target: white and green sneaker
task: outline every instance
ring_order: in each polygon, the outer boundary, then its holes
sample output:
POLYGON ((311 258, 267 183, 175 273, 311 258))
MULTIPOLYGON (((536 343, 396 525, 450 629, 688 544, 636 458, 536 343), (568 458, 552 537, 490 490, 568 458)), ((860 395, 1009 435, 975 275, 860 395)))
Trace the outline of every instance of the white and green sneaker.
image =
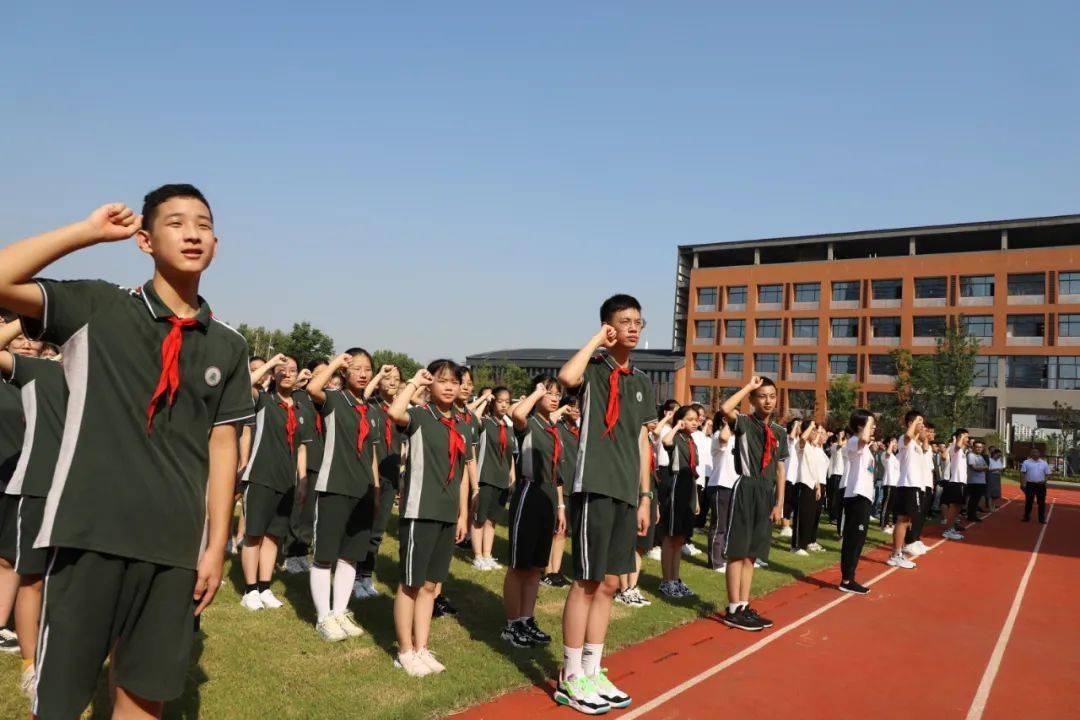
POLYGON ((632 701, 629 695, 618 689, 607 677, 607 668, 602 668, 596 674, 588 678, 592 683, 601 699, 605 701, 613 708, 624 708, 629 706, 632 701))
POLYGON ((553 697, 558 704, 565 705, 586 715, 598 715, 610 712, 611 704, 602 698, 599 694, 596 687, 590 678, 583 675, 574 676, 568 679, 560 675, 560 679, 553 697))

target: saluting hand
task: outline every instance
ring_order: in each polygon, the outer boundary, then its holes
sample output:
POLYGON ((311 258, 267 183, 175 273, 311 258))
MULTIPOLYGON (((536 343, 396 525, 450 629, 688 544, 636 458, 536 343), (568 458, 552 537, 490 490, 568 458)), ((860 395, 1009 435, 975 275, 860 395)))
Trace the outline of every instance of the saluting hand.
POLYGON ((420 369, 414 376, 411 382, 419 387, 417 388, 425 388, 431 385, 434 379, 430 372, 425 369, 420 369))
POLYGON ((755 375, 756 376, 752 376, 746 386, 752 391, 760 388, 763 383, 763 378, 755 375))
POLYGON ((132 237, 141 227, 142 215, 136 215, 133 210, 123 203, 110 203, 102 206, 94 210, 84 221, 94 240, 100 242, 114 242, 132 237))

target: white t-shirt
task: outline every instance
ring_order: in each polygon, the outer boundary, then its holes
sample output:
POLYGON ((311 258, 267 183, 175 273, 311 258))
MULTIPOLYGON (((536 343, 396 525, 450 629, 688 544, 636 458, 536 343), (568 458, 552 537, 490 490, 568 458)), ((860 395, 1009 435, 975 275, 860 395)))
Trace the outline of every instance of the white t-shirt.
POLYGON ((967 456, 967 462, 969 471, 968 480, 968 484, 986 484, 986 474, 987 464, 984 458, 980 455, 974 452, 969 452, 967 456))
POLYGON ((934 453, 932 449, 928 449, 923 452, 922 458, 923 460, 923 489, 929 489, 933 488, 934 482, 934 453))
POLYGON ((898 455, 899 463, 899 475, 897 487, 911 487, 920 488, 925 487, 925 481, 923 475, 926 469, 925 458, 927 454, 917 441, 911 441, 906 435, 900 438, 898 455))
MULTIPOLYGON (((653 439, 656 456, 657 467, 669 467, 670 463, 670 457, 665 446, 664 445, 661 438, 653 439)), ((664 438, 674 430, 667 428, 663 436, 664 438)))
POLYGON ((896 454, 886 451, 883 455, 883 462, 884 466, 883 481, 884 485, 888 487, 897 487, 899 483, 901 471, 901 464, 896 454))
POLYGON ((859 443, 859 438, 853 436, 845 444, 843 449, 847 462, 847 469, 844 481, 844 498, 851 498, 858 496, 863 496, 873 502, 875 493, 874 486, 873 457, 870 444, 866 444, 860 450, 859 443))
POLYGON ((1021 464, 1021 473, 1026 482, 1035 483, 1043 483, 1051 473, 1051 469, 1044 459, 1033 460, 1028 458, 1021 464))
POLYGON ((950 481, 963 484, 967 484, 967 451, 954 445, 950 445, 949 451, 950 459, 950 481))
POLYGON ((696 483, 700 486, 705 487, 706 479, 711 475, 712 469, 712 441, 702 430, 698 430, 690 434, 695 444, 696 456, 698 460, 696 483))
POLYGON ((800 460, 796 441, 789 438, 787 443, 788 447, 788 458, 784 461, 785 473, 785 482, 792 483, 798 482, 800 460))
POLYGON ((833 450, 828 470, 829 476, 840 476, 842 479, 845 474, 846 464, 845 455, 843 451, 843 446, 836 444, 833 450))
POLYGON ((802 484, 812 488, 818 485, 824 485, 828 471, 830 459, 822 448, 808 444, 802 449, 799 461, 800 472, 798 481, 802 484))
POLYGON ((734 460, 735 442, 734 433, 729 437, 726 443, 720 440, 720 431, 712 434, 711 471, 708 480, 708 487, 718 487, 733 488, 738 477, 735 468, 734 460))

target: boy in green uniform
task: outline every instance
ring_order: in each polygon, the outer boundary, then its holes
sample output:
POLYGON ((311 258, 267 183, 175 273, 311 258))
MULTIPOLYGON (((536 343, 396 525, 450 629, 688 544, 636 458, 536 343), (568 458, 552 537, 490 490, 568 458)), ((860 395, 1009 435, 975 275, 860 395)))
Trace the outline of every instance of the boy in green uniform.
POLYGON ((777 391, 772 379, 754 376, 749 383, 725 400, 721 407, 721 412, 733 428, 736 440, 735 469, 739 477, 733 488, 728 515, 725 555, 727 559, 726 582, 729 602, 727 611, 721 620, 729 626, 750 631, 758 631, 773 626, 772 621, 757 614, 748 604, 755 560, 767 561, 770 549, 772 524, 782 522, 784 507, 785 467, 788 451, 787 435, 783 427, 772 421, 772 416, 777 406, 777 391), (753 412, 748 416, 739 411, 740 403, 748 397, 753 412))
MULTIPOLYGON (((306 429, 312 441, 306 447, 306 473, 308 477, 315 477, 322 462, 324 446, 322 420, 305 388, 316 371, 328 365, 328 360, 320 358, 312 361, 299 373, 292 395, 296 408, 298 423, 306 429)), ((285 558, 284 566, 287 572, 297 574, 309 572, 311 566, 308 556, 314 537, 314 513, 315 499, 309 491, 303 502, 296 496, 290 521, 289 540, 284 552, 285 558)))
POLYGON ((0 249, 0 304, 20 313, 27 335, 61 345, 69 399, 60 453, 35 547, 54 547, 46 573, 41 636, 46 639, 37 656, 38 687, 32 711, 41 719, 78 717, 91 699, 103 661, 108 655, 115 688, 115 717, 160 716, 164 702, 183 692, 196 620, 220 587, 237 459, 237 424, 253 414, 245 341, 238 333, 216 320, 198 292, 200 278, 212 260, 217 243, 209 204, 195 187, 169 184, 145 196, 142 219, 123 204, 104 205, 81 222, 0 249), (90 245, 126 239, 133 235, 155 264, 154 278, 139 289, 127 290, 99 281, 58 282, 33 277, 64 256, 90 245))
POLYGON ((504 496, 512 485, 515 471, 514 456, 514 441, 506 422, 510 404, 510 390, 501 386, 494 389, 486 401, 488 411, 479 425, 479 446, 477 462, 478 490, 472 521, 473 547, 475 556, 473 566, 483 571, 494 570, 501 567, 492 555, 497 514, 504 506, 504 496))
POLYGON ((565 364, 559 374, 559 381, 566 389, 578 389, 583 413, 579 450, 571 492, 570 531, 573 537, 574 582, 569 592, 563 614, 564 662, 554 700, 587 714, 598 714, 631 704, 631 699, 608 680, 600 662, 614 595, 619 590, 619 575, 634 571, 635 536, 646 532, 649 523, 651 498, 648 433, 645 427, 656 411, 651 384, 646 375, 630 366, 630 353, 637 344, 645 324, 638 301, 629 295, 616 295, 603 302, 600 311, 601 330, 565 364))
POLYGON ((469 452, 467 441, 469 426, 454 409, 461 382, 458 366, 451 360, 438 360, 418 372, 397 395, 387 411, 391 419, 403 428, 409 442, 399 527, 401 577, 394 603, 395 627, 399 649, 395 664, 412 676, 423 676, 444 671, 445 667, 435 659, 427 647, 437 588, 447 577, 454 544, 467 537, 469 488, 465 473, 469 452), (431 403, 410 407, 410 400, 417 389, 430 387, 431 403))

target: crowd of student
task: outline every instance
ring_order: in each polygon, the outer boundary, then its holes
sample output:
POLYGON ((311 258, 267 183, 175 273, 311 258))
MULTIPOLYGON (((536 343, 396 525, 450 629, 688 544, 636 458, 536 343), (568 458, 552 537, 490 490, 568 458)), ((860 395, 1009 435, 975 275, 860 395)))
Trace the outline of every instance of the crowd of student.
MULTIPOLYGON (((900 438, 875 439, 875 417, 858 409, 844 430, 832 432, 810 420, 777 424, 777 390, 770 378, 754 377, 710 416, 701 404, 655 403, 650 382, 629 360, 646 322, 634 297, 615 294, 599 308, 600 329, 557 374, 537 376, 530 395, 514 398, 506 387, 474 389, 470 370, 443 358, 405 379, 396 366, 377 367, 362 347, 300 367, 292 357, 249 358, 243 338, 215 318, 197 288, 217 246, 209 203, 192 185, 170 185, 146 195, 141 217, 120 204, 99 207, 86 220, 0 249, 0 304, 14 311, 0 329, 0 624, 14 612, 15 632, 0 632, 0 648, 23 655, 22 687, 37 718, 77 718, 89 701, 108 657, 117 717, 154 717, 182 690, 197 620, 221 584, 226 550, 239 555, 245 584, 242 607, 255 612, 283 607, 270 586, 282 557, 286 571, 307 574, 319 637, 337 643, 365 632, 349 601, 374 596, 376 557, 392 516, 397 515, 399 579, 394 598, 395 666, 414 678, 447 670, 429 646, 431 619, 457 610, 443 591, 455 546, 471 548, 474 569, 503 570, 504 641, 521 649, 553 641, 534 616, 539 586, 568 587, 562 622, 563 663, 554 700, 590 715, 629 705, 632 699, 610 681, 600 663, 612 605, 649 606, 638 585, 644 557, 660 560, 660 593, 673 599, 695 595, 680 576, 683 555, 699 553, 690 538, 705 529, 710 567, 724 575, 729 602, 722 622, 750 632, 773 626, 749 605, 754 569, 767 563, 775 525, 797 556, 824 550, 816 540, 822 513, 839 527, 843 592, 867 594, 855 575, 869 523, 876 516, 894 537, 890 565, 910 569, 927 548, 920 540, 925 518, 943 510, 947 538, 961 540, 956 525, 962 506, 973 523, 1000 498, 1001 456, 957 429, 944 444, 918 411, 908 412, 900 438), (155 265, 153 280, 131 291, 98 281, 57 282, 36 277, 43 269, 74 250, 134 236, 155 265), (508 517, 509 552, 500 559, 493 553, 496 524, 508 517), (561 570, 567 540, 572 550, 571 580, 561 570)), ((1034 458, 1023 466, 1029 499, 1044 520, 1046 465, 1034 458)))

